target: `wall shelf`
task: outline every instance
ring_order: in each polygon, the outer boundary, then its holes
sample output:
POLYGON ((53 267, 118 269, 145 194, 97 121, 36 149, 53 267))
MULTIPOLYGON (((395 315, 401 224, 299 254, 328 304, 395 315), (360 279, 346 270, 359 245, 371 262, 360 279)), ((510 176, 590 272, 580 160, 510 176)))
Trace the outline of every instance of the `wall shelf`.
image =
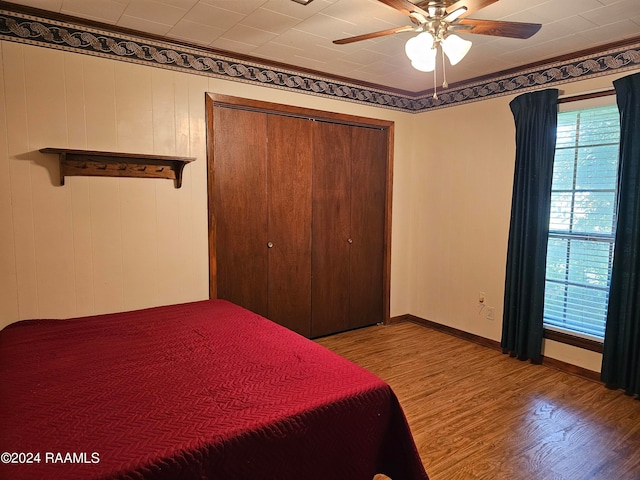
POLYGON ((101 176, 147 178, 164 178, 174 180, 175 188, 180 188, 182 183, 182 173, 185 165, 195 160, 195 157, 185 157, 107 152, 103 152, 57 148, 44 148, 39 151, 46 154, 58 154, 60 163, 60 185, 64 185, 64 176, 101 176))

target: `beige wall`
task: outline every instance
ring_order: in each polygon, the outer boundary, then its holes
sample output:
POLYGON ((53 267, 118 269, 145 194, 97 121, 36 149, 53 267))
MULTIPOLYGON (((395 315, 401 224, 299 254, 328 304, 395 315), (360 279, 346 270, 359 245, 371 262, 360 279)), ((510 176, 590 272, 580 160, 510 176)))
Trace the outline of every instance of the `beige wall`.
POLYGON ((410 263, 407 245, 411 168, 411 126, 414 118, 410 114, 246 84, 216 79, 9 42, 0 42, 0 247, 0 327, 22 318, 62 318, 133 309, 208 298, 205 92, 213 92, 396 121, 394 225, 392 260, 392 316, 408 312, 409 277, 404 273, 410 263), (58 186, 57 157, 37 152, 42 147, 51 147, 193 156, 198 159, 185 168, 183 186, 177 190, 169 180, 69 177, 63 187, 58 186))
MULTIPOLYGON (((505 268, 515 156, 515 131, 509 103, 515 96, 506 96, 417 115, 415 128, 423 142, 415 145, 410 243, 411 247, 411 283, 413 293, 409 310, 413 315, 497 341, 501 339, 505 268), (478 307, 478 292, 486 293, 486 305, 495 308, 494 321, 486 318, 487 309, 478 307)), ((581 349, 545 340, 543 353, 550 357, 595 371, 600 371, 601 355, 581 349)), ((603 77, 561 85, 561 95, 573 95, 611 88, 614 79, 627 74, 603 77)))
MULTIPOLYGON (((26 318, 66 318, 208 298, 208 250, 207 241, 205 91, 395 121, 395 133, 392 242, 391 315, 411 314, 494 340, 500 340, 504 275, 514 160, 514 126, 508 104, 513 97, 502 97, 416 115, 249 84, 216 79, 9 42, 0 42, 0 297, 0 326, 26 318), (57 157, 38 153, 43 146, 193 156, 198 159, 186 167, 182 189, 175 189, 169 180, 70 177, 63 188, 57 185, 57 157), (486 292, 486 304, 495 308, 495 320, 489 320, 476 304, 479 291, 486 292)), ((594 370, 600 369, 600 355, 546 341, 545 355, 594 370)), ((568 95, 607 88, 613 76, 566 84, 560 88, 568 95)))

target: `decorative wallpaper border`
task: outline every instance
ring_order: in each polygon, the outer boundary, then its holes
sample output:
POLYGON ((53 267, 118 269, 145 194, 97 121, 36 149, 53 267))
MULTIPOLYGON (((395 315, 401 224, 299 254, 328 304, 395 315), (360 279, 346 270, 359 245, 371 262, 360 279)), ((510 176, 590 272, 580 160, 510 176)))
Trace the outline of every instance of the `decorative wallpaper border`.
POLYGON ((566 61, 547 64, 534 69, 524 70, 513 75, 497 77, 487 81, 468 84, 456 89, 442 90, 436 100, 431 95, 418 97, 415 102, 417 110, 422 111, 437 108, 441 108, 467 102, 482 100, 490 97, 534 90, 585 79, 629 70, 640 67, 640 43, 632 45, 566 61))
POLYGON ((545 65, 511 75, 469 84, 453 89, 439 90, 437 100, 431 94, 413 97, 336 81, 332 79, 272 67, 222 56, 214 56, 209 51, 180 46, 174 43, 164 43, 18 13, 0 9, 0 39, 98 56, 208 76, 217 77, 376 106, 415 113, 531 90, 640 67, 640 43, 558 63, 545 65))

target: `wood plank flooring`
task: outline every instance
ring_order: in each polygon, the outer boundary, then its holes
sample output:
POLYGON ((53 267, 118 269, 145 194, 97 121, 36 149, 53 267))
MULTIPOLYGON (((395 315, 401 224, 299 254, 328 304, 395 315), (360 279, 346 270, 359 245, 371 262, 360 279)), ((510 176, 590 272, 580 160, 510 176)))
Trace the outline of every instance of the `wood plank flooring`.
POLYGON ((402 404, 423 462, 431 480, 505 479, 520 480, 640 480, 640 402, 620 391, 610 391, 601 384, 544 366, 522 362, 485 347, 412 323, 371 327, 318 339, 318 343, 363 366, 389 383, 402 404))

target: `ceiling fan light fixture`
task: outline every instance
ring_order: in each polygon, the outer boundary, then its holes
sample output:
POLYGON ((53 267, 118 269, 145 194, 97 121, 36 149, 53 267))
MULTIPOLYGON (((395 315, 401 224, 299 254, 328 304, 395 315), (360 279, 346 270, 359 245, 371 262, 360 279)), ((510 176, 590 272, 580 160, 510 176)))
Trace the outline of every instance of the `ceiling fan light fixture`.
POLYGON ((434 44, 434 37, 428 32, 423 32, 409 39, 405 45, 405 52, 407 57, 413 61, 415 60, 419 61, 429 56, 427 52, 433 48, 434 44))
POLYGON ((449 59, 451 65, 455 65, 463 59, 470 49, 472 45, 472 41, 465 40, 455 34, 451 34, 440 42, 445 53, 449 59))
POLYGON ((307 5, 313 1, 314 0, 291 0, 293 1, 300 4, 305 5, 307 5))
POLYGON ((432 48, 422 53, 424 54, 420 58, 412 59, 411 63, 413 67, 417 70, 424 72, 430 72, 435 70, 436 66, 436 62, 437 48, 432 48))

